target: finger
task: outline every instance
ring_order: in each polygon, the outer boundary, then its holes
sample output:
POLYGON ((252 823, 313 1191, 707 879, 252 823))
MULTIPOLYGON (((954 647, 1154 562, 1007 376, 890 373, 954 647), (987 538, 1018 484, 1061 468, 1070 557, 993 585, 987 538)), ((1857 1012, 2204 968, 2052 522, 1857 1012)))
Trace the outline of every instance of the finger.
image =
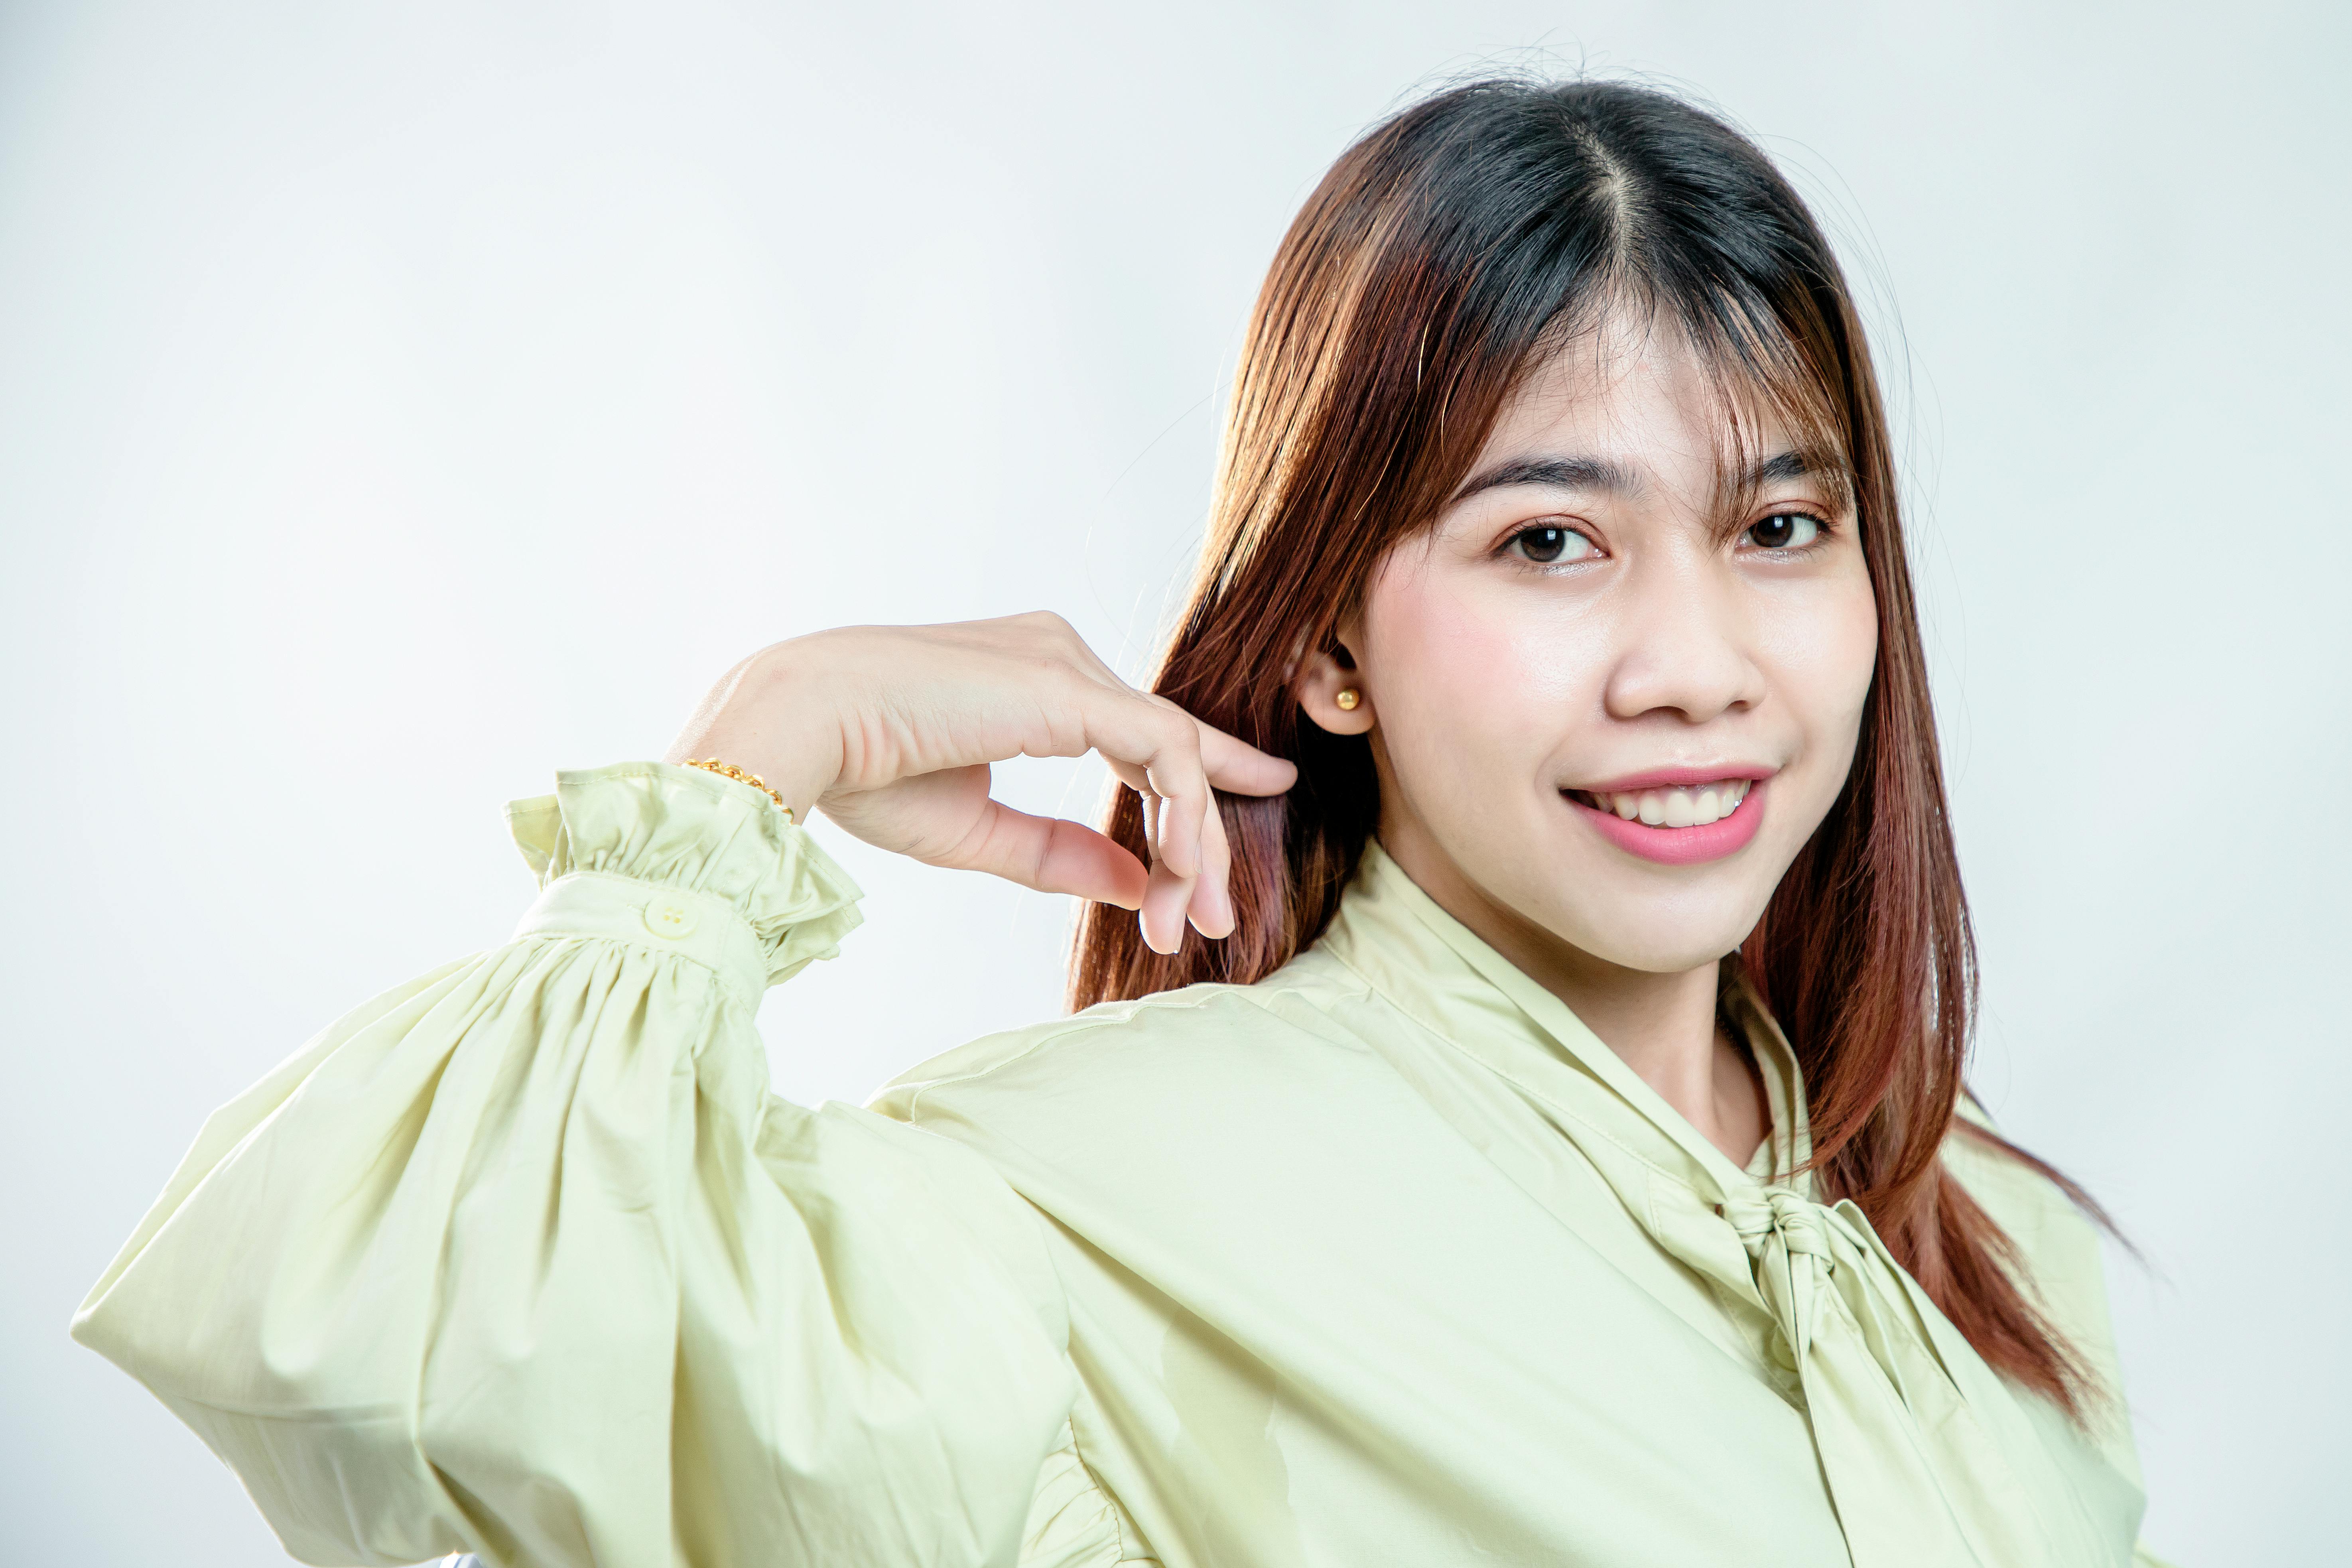
POLYGON ((1294 785, 1298 773, 1295 763, 1262 751, 1224 731, 1195 720, 1200 731, 1200 751, 1208 780, 1218 788, 1231 793, 1262 796, 1282 794, 1294 785))
POLYGON ((1194 751, 1181 747, 1146 770, 1147 784, 1158 796, 1156 857, 1174 876, 1190 883, 1200 876, 1206 820, 1215 815, 1213 793, 1194 751))
POLYGON ((1199 731, 1199 744, 1210 783, 1233 793, 1260 795, 1280 794, 1291 787, 1297 777, 1296 766, 1195 717, 1171 700, 1129 687, 1066 623, 1057 622, 1057 642, 1063 655, 1084 675, 1109 690, 1135 695, 1150 703, 1191 719, 1199 731))
POLYGON ((963 841, 946 856, 922 857, 933 863, 987 872, 1044 892, 1071 894, 1135 910, 1143 906, 1150 879, 1145 868, 1131 853, 1100 833, 1071 821, 1029 815, 990 799, 963 841))
POLYGON ((1202 818, 1209 809, 1212 792, 1200 757, 1200 726, 1171 705, 1111 691, 1074 676, 1084 690, 1075 693, 1088 743, 1102 753, 1123 782, 1162 798, 1156 816, 1156 859, 1186 882, 1197 876, 1202 818))
POLYGON ((1222 811, 1212 808, 1205 825, 1202 873, 1196 882, 1188 914, 1193 927, 1204 937, 1220 940, 1232 934, 1237 923, 1230 887, 1231 865, 1230 847, 1222 811))
POLYGON ((1061 647, 1062 654, 1083 672, 1099 683, 1138 695, 1143 694, 1125 680, 1093 650, 1074 630, 1070 629, 1061 647))
POLYGON ((1187 918, 1213 919, 1199 903, 1203 879, 1200 877, 1186 878, 1173 871, 1160 849, 1162 824, 1169 803, 1151 788, 1141 769, 1118 763, 1113 771, 1139 793, 1141 827, 1150 868, 1150 880, 1140 915, 1140 929, 1147 945, 1162 953, 1176 952, 1187 918))
POLYGON ((1183 875, 1171 864, 1164 847, 1171 802, 1152 787, 1148 778, 1138 784, 1143 831, 1150 860, 1148 885, 1139 913, 1139 929, 1147 946, 1159 952, 1173 954, 1181 945, 1185 922, 1196 897, 1200 878, 1183 875))
POLYGON ((1162 954, 1174 954, 1181 947, 1187 913, 1194 895, 1198 879, 1176 875, 1163 858, 1152 867, 1139 911, 1139 929, 1147 946, 1162 954))

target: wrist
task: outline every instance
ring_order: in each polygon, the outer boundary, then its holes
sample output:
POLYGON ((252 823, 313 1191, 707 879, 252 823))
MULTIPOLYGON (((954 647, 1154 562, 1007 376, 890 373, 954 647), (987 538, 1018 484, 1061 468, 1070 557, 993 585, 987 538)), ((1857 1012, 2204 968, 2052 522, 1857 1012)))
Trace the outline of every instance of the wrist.
POLYGON ((843 751, 839 723, 822 696, 823 685, 784 656, 791 645, 778 645, 743 661, 718 684, 665 755, 664 761, 680 765, 694 760, 716 760, 761 777, 792 812, 794 821, 806 824, 819 796, 833 785, 841 770, 843 751))

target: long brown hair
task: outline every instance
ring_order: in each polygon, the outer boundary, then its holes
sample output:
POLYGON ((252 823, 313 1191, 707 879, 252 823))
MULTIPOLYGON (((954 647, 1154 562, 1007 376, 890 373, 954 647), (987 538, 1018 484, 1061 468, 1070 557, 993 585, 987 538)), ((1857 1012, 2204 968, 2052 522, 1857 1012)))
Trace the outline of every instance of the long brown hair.
MULTIPOLYGON (((1301 649, 1336 647, 1335 634, 1385 551, 1433 521, 1468 470, 1506 401, 1545 353, 1614 310, 1635 309, 1676 326, 1711 365, 1729 409, 1762 403, 1846 474, 1880 616, 1876 666, 1852 774, 1822 826, 1798 856, 1736 960, 1790 1038, 1804 1070, 1819 1194, 1856 1201, 1893 1253, 1992 1366, 2080 1417, 2086 1373, 2016 1282, 2014 1244, 1943 1168, 1977 999, 1973 942, 1949 826, 1885 415, 1860 321, 1832 248, 1801 198, 1754 144, 1711 115, 1659 91, 1617 83, 1486 80, 1440 92, 1376 126, 1339 157, 1288 230, 1257 301, 1235 380, 1209 533, 1192 596, 1162 658, 1153 689, 1202 720, 1299 764, 1297 785, 1276 799, 1221 796, 1239 929, 1221 942, 1190 932, 1172 956, 1144 947, 1130 915, 1092 905, 1078 931, 1070 991, 1075 1007, 1205 982, 1255 983, 1309 945, 1327 929, 1380 814, 1369 743, 1305 723, 1288 680, 1301 649)), ((1145 847, 1139 797, 1118 793, 1106 831, 1139 855, 1145 847)), ((1968 1133, 2027 1163, 2097 1214, 2074 1184, 2002 1140, 1962 1121, 1968 1133)))

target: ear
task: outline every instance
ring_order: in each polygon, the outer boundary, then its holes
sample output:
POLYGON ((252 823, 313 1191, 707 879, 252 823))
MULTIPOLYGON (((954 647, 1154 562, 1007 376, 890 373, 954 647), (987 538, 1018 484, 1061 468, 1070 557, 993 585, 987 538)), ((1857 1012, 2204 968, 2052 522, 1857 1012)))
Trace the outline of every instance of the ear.
POLYGON ((1360 669, 1345 646, 1335 643, 1331 649, 1309 654, 1300 660, 1291 684, 1303 710, 1315 724, 1328 732, 1344 735, 1364 734, 1374 727, 1376 717, 1371 693, 1360 669), (1343 709, 1339 699, 1343 691, 1354 693, 1355 706, 1343 709))

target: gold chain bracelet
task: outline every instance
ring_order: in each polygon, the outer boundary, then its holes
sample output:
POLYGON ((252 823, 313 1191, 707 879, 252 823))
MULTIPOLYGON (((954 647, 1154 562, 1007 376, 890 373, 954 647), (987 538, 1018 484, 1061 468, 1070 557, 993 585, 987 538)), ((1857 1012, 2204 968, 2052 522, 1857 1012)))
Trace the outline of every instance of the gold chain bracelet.
POLYGON ((795 821, 792 809, 778 791, 772 787, 759 775, 748 773, 732 764, 714 759, 688 759, 684 765, 702 769, 752 786, 763 792, 782 808, 788 824, 795 821))

